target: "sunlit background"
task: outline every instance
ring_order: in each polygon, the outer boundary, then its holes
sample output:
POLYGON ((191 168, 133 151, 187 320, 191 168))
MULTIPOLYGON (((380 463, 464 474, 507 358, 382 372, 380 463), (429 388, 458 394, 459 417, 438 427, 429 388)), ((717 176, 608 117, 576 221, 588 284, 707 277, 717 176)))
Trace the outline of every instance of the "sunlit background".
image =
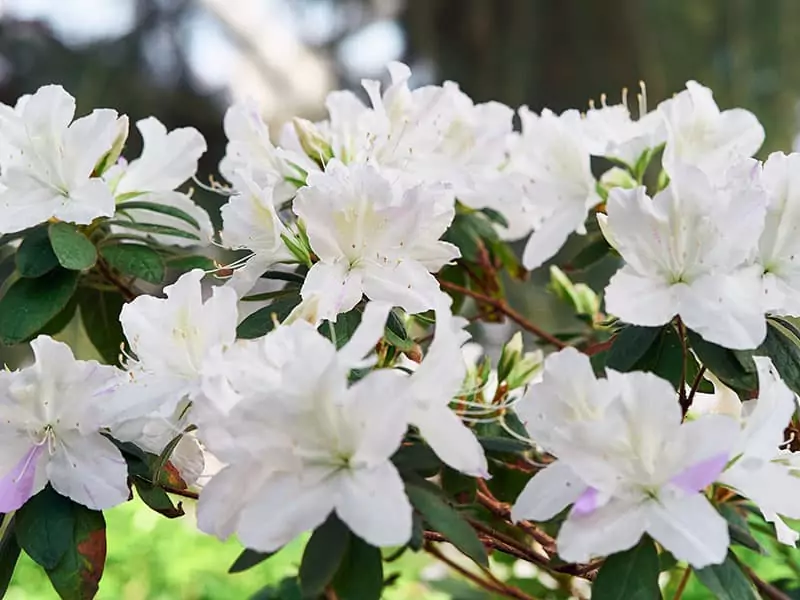
MULTIPOLYGON (((498 100, 516 107, 525 103, 534 109, 584 108, 604 92, 615 102, 624 86, 635 90, 644 79, 651 105, 680 90, 689 78, 711 86, 721 107, 744 106, 755 112, 766 128, 768 141, 762 152, 791 149, 798 130, 800 87, 800 3, 795 0, 603 0, 81 0, 0 0, 0 101, 13 104, 17 97, 47 83, 61 83, 77 98, 80 114, 99 107, 112 107, 136 119, 155 114, 170 128, 191 125, 202 131, 210 147, 199 169, 202 179, 214 174, 225 145, 221 115, 233 99, 255 97, 274 131, 291 115, 322 119, 325 94, 336 87, 358 90, 361 78, 385 78, 385 63, 401 59, 413 68, 415 85, 452 79, 477 101, 498 100)), ((234 540, 224 544, 195 532, 191 511, 182 521, 167 521, 131 502, 109 513, 109 562, 99 598, 129 600, 247 598, 264 585, 291 573, 299 561, 301 545, 291 546, 270 561, 245 574, 230 576, 225 572, 241 549, 234 540)), ((442 571, 427 566, 423 557, 408 557, 388 570, 403 574, 387 598, 487 598, 441 584, 442 571)), ((544 290, 546 275, 538 274, 511 289, 512 300, 533 318, 552 330, 567 331, 575 325, 544 290)), ((13 600, 55 598, 39 568, 23 560, 7 597, 13 600)), ((221 200, 198 192, 201 202, 214 214, 221 200)), ((706 597, 692 585, 683 598, 706 597)))

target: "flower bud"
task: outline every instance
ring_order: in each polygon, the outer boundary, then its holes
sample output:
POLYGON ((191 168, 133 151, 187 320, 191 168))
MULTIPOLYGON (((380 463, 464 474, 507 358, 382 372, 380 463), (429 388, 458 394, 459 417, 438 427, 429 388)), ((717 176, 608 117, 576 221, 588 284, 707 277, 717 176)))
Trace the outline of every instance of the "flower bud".
POLYGON ((116 120, 117 131, 117 135, 109 151, 98 160, 93 172, 93 176, 99 177, 101 175, 117 162, 120 157, 129 133, 129 120, 127 115, 122 115, 116 120))
POLYGON ((314 123, 308 120, 299 118, 293 118, 293 125, 302 149, 305 153, 323 169, 328 162, 333 158, 334 154, 331 146, 314 123))
POLYGON ((583 283, 575 284, 569 279, 565 273, 555 266, 550 267, 551 277, 550 288, 561 300, 570 304, 579 315, 585 315, 592 316, 596 314, 599 309, 600 303, 597 294, 589 287, 583 283))
POLYGON ((619 167, 613 167, 607 171, 601 176, 600 181, 601 186, 608 190, 618 187, 628 189, 632 189, 638 186, 636 181, 628 171, 619 167))

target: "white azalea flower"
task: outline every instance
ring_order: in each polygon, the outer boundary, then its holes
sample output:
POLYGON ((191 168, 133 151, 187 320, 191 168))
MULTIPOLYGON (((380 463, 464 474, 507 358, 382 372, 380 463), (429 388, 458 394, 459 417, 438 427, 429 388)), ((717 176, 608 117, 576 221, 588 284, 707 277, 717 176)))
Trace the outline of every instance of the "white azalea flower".
POLYGON ((251 251, 252 255, 243 267, 236 270, 229 283, 240 295, 250 291, 261 274, 270 266, 279 262, 292 260, 292 255, 282 240, 281 236, 289 233, 276 212, 274 198, 277 192, 273 183, 262 189, 246 172, 240 171, 229 175, 236 192, 220 210, 223 222, 222 241, 226 246, 235 249, 246 249, 251 251))
POLYGON ((612 278, 604 294, 608 312, 629 323, 646 326, 659 326, 667 323, 678 314, 686 325, 709 341, 729 348, 748 349, 757 347, 766 335, 759 268, 745 265, 755 253, 764 220, 764 201, 755 184, 745 182, 723 189, 713 187, 703 172, 691 167, 681 166, 674 171, 670 185, 651 199, 642 188, 627 190, 618 188, 610 190, 606 218, 598 217, 607 240, 622 254, 625 264, 612 278))
MULTIPOLYGON (((795 500, 800 492, 800 455, 783 448, 784 442, 784 433, 796 408, 795 395, 778 376, 768 358, 755 357, 759 378, 759 395, 757 400, 750 400, 743 404, 743 425, 734 450, 735 462, 719 477, 719 482, 732 488, 756 504, 768 519, 775 522, 777 531, 781 533, 783 525, 780 516, 796 519, 800 518, 800 508, 795 500)), ((784 536, 793 546, 797 536, 784 536)))
MULTIPOLYGON (((303 320, 279 327, 260 340, 248 344, 252 365, 241 367, 230 383, 239 397, 228 418, 209 439, 210 450, 229 464, 203 488, 198 509, 198 523, 202 530, 225 538, 235 532, 246 547, 271 552, 325 521, 333 511, 357 535, 375 546, 401 545, 411 537, 411 508, 398 472, 389 459, 399 447, 407 428, 408 405, 398 392, 407 376, 400 371, 380 369, 348 387, 349 369, 364 364, 363 358, 381 338, 389 306, 369 303, 360 326, 347 345, 337 352, 334 345, 303 320)), ((236 364, 243 365, 244 355, 237 356, 236 364)))
POLYGON ((586 113, 581 126, 591 154, 619 160, 633 168, 644 152, 657 147, 666 140, 666 132, 662 115, 659 111, 648 112, 643 91, 639 98, 639 119, 633 120, 624 93, 622 104, 607 106, 604 101, 600 108, 591 107, 586 113))
POLYGON ((473 433, 450 407, 450 402, 461 393, 467 372, 467 366, 463 357, 462 345, 470 336, 464 329, 468 321, 460 317, 453 317, 449 308, 449 298, 443 294, 437 302, 435 333, 427 354, 408 381, 410 385, 408 393, 412 406, 409 418, 410 423, 417 427, 421 435, 441 459, 452 468, 472 476, 488 479, 489 475, 487 462, 482 447, 473 433))
POLYGON ((721 111, 714 100, 711 90, 694 81, 687 81, 685 90, 660 104, 658 110, 664 117, 667 133, 667 141, 662 162, 670 174, 677 163, 691 164, 710 174, 721 173, 731 164, 743 158, 751 157, 762 145, 765 135, 764 129, 752 113, 740 108, 721 111))
POLYGON ((111 150, 118 132, 116 111, 102 108, 72 122, 75 111, 75 100, 60 86, 50 85, 40 88, 34 95, 21 97, 15 108, 0 104, 0 134, 3 138, 2 174, 0 178, 0 233, 16 232, 54 218, 80 224, 87 224, 97 217, 113 215, 114 201, 111 191, 102 179, 93 175, 96 164, 111 150))
MULTIPOLYGON (((163 234, 150 234, 153 238, 166 245, 188 246, 212 243, 214 232, 208 213, 195 203, 189 195, 174 190, 192 177, 197 170, 198 160, 207 148, 205 140, 199 131, 191 127, 179 128, 168 132, 164 125, 153 116, 136 122, 143 139, 143 148, 141 156, 127 164, 122 160, 103 175, 114 190, 117 201, 131 200, 158 204, 181 210, 196 222, 191 224, 172 216, 141 208, 126 209, 125 214, 118 218, 173 227, 198 236, 200 240, 195 240, 163 234)), ((116 233, 122 228, 114 227, 116 233)))
POLYGON ((793 153, 788 155, 777 152, 770 155, 764 165, 763 176, 763 183, 768 195, 768 204, 765 224, 759 243, 758 255, 756 261, 763 271, 765 310, 772 313, 786 315, 800 315, 800 237, 798 233, 800 224, 800 154, 793 153))
POLYGON ((136 358, 127 365, 129 382, 114 393, 128 407, 127 418, 112 429, 118 439, 140 443, 152 452, 159 453, 167 442, 185 429, 188 424, 205 418, 211 420, 216 418, 218 408, 201 394, 204 361, 214 349, 229 347, 235 341, 237 296, 231 288, 214 287, 211 297, 204 301, 201 283, 203 272, 197 269, 184 274, 175 284, 165 288, 166 298, 140 296, 123 307, 120 318, 125 335, 136 358))
POLYGON ((526 212, 529 220, 529 228, 534 229, 523 253, 523 264, 528 269, 537 268, 557 253, 572 232, 585 233, 584 222, 590 209, 601 201, 596 192, 596 183, 590 168, 590 155, 581 131, 581 116, 576 110, 567 111, 559 116, 545 108, 540 117, 523 106, 519 112, 522 123, 522 133, 512 145, 509 171, 522 173, 532 181, 529 187, 526 212))
POLYGON ((293 197, 305 176, 306 171, 318 169, 313 162, 299 152, 294 152, 275 147, 270 138, 269 129, 262 119, 259 109, 253 102, 240 102, 230 107, 225 114, 223 125, 228 141, 226 153, 219 166, 220 173, 233 184, 236 180, 237 171, 249 172, 254 182, 261 188, 275 187, 274 201, 279 205, 293 197))
POLYGON ((116 423, 118 405, 110 394, 117 382, 117 369, 91 361, 76 361, 68 345, 40 335, 31 343, 36 363, 17 371, 0 371, 0 438, 3 450, 0 454, 0 512, 8 513, 17 509, 49 483, 58 493, 95 510, 106 509, 126 501, 129 497, 127 466, 119 450, 102 432, 116 423))
POLYGON ((432 273, 460 255, 458 249, 450 243, 438 241, 454 218, 452 194, 444 187, 420 185, 401 192, 374 167, 367 165, 347 166, 332 160, 325 173, 309 174, 309 186, 299 190, 293 208, 306 228, 311 247, 319 260, 310 270, 302 289, 302 298, 319 297, 318 310, 320 317, 335 320, 337 314, 353 309, 364 294, 371 300, 388 302, 411 313, 423 312, 433 307, 440 292, 438 284, 432 273))

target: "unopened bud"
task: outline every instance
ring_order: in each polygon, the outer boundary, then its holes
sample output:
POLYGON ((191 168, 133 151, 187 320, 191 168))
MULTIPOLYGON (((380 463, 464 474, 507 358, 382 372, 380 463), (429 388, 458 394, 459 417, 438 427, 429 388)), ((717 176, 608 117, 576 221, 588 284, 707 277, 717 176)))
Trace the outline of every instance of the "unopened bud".
POLYGON ((308 120, 299 118, 293 118, 293 125, 302 149, 306 154, 322 168, 334 157, 333 150, 330 144, 325 138, 315 124, 308 120))
POLYGON ((104 155, 100 159, 95 166, 93 173, 94 176, 100 176, 118 161, 120 157, 129 133, 129 120, 127 115, 122 115, 116 120, 117 135, 109 151, 104 155))

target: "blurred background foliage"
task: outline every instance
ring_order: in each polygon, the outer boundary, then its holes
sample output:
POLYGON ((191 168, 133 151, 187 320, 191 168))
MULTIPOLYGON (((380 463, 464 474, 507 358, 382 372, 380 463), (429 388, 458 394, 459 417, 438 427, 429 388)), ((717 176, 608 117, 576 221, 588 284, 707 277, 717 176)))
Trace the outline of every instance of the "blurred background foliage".
MULTIPOLYGON (((743 106, 755 112, 767 130, 767 142, 761 154, 794 147, 800 113, 800 1, 785 0, 455 0, 0 0, 0 101, 13 104, 19 96, 47 83, 61 83, 78 99, 79 114, 97 107, 112 107, 136 120, 154 114, 170 128, 193 125, 203 133, 210 147, 198 170, 201 180, 214 175, 225 146, 221 115, 233 99, 255 97, 275 133, 289 117, 323 118, 325 93, 338 87, 359 90, 362 77, 386 79, 385 63, 402 59, 413 68, 415 85, 453 79, 477 101, 498 100, 513 106, 528 104, 533 110, 582 108, 605 92, 616 103, 624 86, 635 91, 644 79, 651 106, 681 89, 688 78, 712 87, 721 107, 743 106)), ((100 598, 129 600, 245 598, 259 588, 292 572, 300 558, 300 545, 295 545, 256 569, 233 577, 225 573, 240 549, 234 541, 223 544, 195 532, 191 513, 181 522, 165 521, 132 502, 108 513, 110 556, 100 598)), ((546 289, 548 270, 540 269, 525 282, 510 284, 509 298, 535 321, 549 330, 565 333, 583 326, 546 289)), ((395 566, 403 575, 392 593, 394 598, 476 598, 462 587, 415 583, 419 578, 440 580, 443 574, 424 564, 424 558, 407 556, 395 566)), ((29 560, 18 569, 9 599, 53 598, 45 580, 29 560)), ((600 290, 614 266, 602 263, 591 271, 570 275, 600 290)), ((197 189, 196 197, 217 220, 221 199, 197 189)), ((0 361, 18 364, 21 354, 0 347, 0 361)), ((580 246, 574 239, 554 261, 560 264, 580 246)), ((683 598, 705 597, 692 583, 683 598)), ((503 339, 506 330, 486 332, 486 336, 503 339)), ((135 157, 139 140, 133 134, 131 150, 135 157)), ((565 597, 552 591, 540 597, 565 597)))

